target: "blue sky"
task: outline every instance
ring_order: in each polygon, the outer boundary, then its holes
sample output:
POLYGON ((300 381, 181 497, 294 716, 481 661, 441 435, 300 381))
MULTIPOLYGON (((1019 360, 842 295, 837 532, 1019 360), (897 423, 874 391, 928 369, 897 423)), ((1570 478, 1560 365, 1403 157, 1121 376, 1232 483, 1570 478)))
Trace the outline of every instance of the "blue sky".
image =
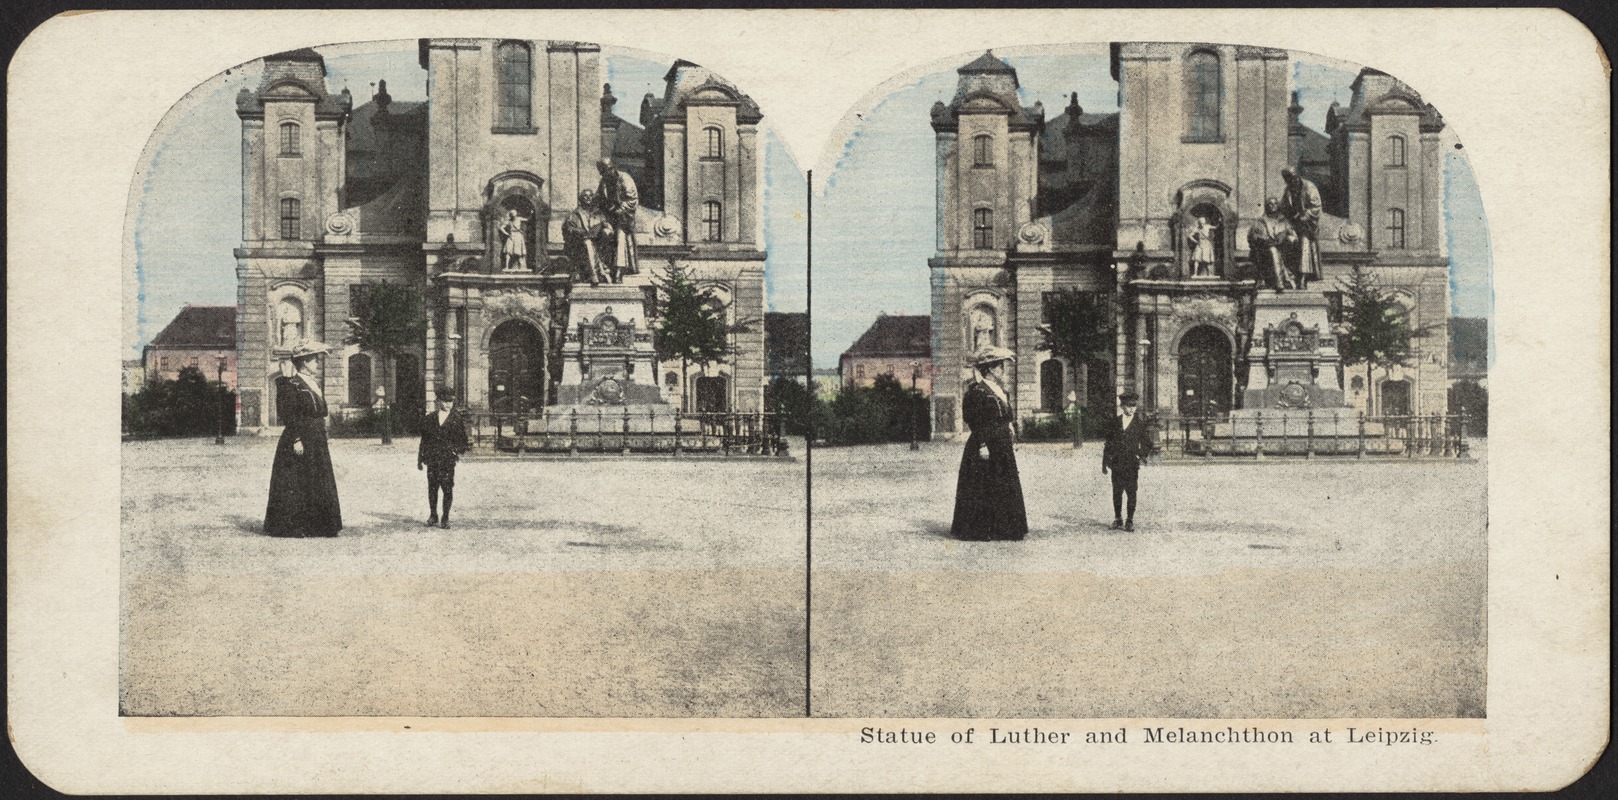
MULTIPOLYGON (((977 54, 965 54, 955 64, 894 87, 862 115, 816 197, 812 357, 816 367, 835 367, 839 356, 882 314, 930 314, 928 258, 935 254, 936 173, 935 140, 928 112, 935 101, 949 102, 956 90, 956 68, 977 54)), ((1477 187, 1465 154, 1451 149, 1444 159, 1452 282, 1452 314, 1492 318, 1489 243, 1477 187)), ((1024 104, 1043 102, 1048 119, 1061 113, 1073 91, 1087 113, 1117 112, 1117 85, 1111 78, 1106 44, 1062 53, 1019 54, 1015 48, 996 52, 1017 70, 1024 104)), ((1326 111, 1333 99, 1346 104, 1358 67, 1296 53, 1293 80, 1304 109, 1302 122, 1323 131, 1326 111)))
MULTIPOLYGON (((186 305, 233 305, 237 301, 234 250, 241 242, 241 181, 240 122, 235 113, 235 94, 242 88, 256 89, 263 71, 256 61, 213 77, 175 104, 151 138, 149 159, 135 174, 138 203, 133 210, 136 281, 135 329, 128 334, 131 358, 186 305)), ((767 299, 770 310, 799 311, 806 309, 806 179, 803 171, 769 128, 769 109, 765 109, 764 138, 765 226, 767 299)), ((329 90, 335 93, 347 86, 358 105, 370 99, 378 79, 387 79, 389 95, 400 102, 426 100, 426 74, 417 63, 416 43, 412 41, 374 43, 316 48, 326 57, 329 90)), ((674 58, 659 61, 646 54, 603 48, 606 77, 619 101, 614 111, 636 122, 643 94, 663 94, 663 78, 674 58)))

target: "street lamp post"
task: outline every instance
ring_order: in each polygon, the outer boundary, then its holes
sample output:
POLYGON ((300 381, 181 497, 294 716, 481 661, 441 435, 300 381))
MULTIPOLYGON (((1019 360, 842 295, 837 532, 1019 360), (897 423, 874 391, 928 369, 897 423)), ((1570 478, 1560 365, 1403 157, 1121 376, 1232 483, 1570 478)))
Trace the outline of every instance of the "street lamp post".
POLYGON ((1078 403, 1077 391, 1070 391, 1068 398, 1069 403, 1072 409, 1073 445, 1074 449, 1078 449, 1082 447, 1082 427, 1081 410, 1078 403))
MULTIPOLYGON (((912 413, 913 418, 910 422, 910 451, 919 451, 918 437, 919 433, 918 429, 920 424, 919 413, 912 413)), ((918 361, 912 360, 910 364, 911 368, 911 402, 915 398, 920 369, 918 361)))
POLYGON ((375 407, 382 420, 381 444, 387 445, 392 443, 391 430, 391 420, 385 387, 379 387, 374 391, 377 398, 375 407))
POLYGON ((216 432, 215 445, 224 445, 223 422, 224 413, 223 406, 227 396, 223 382, 223 374, 226 358, 220 355, 217 360, 217 381, 220 387, 219 391, 220 396, 216 405, 216 432))

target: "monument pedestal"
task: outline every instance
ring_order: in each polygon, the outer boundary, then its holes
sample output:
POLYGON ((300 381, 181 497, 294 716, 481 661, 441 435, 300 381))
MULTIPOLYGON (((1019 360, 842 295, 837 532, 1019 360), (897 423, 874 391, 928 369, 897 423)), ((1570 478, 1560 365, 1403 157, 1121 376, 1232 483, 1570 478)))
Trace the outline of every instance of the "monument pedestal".
MULTIPOLYGON (((565 414, 574 406, 583 415, 594 417, 606 407, 620 414, 628 407, 666 404, 657 383, 657 357, 646 310, 648 294, 636 285, 574 286, 570 298, 568 323, 562 349, 563 370, 553 413, 565 414)), ((646 413, 629 408, 633 417, 646 413)))
POLYGON ((1264 411, 1270 417, 1276 411, 1325 411, 1346 408, 1340 377, 1341 360, 1335 334, 1330 331, 1329 302, 1322 293, 1306 291, 1280 293, 1262 289, 1254 301, 1254 332, 1246 358, 1248 371, 1242 412, 1264 411))

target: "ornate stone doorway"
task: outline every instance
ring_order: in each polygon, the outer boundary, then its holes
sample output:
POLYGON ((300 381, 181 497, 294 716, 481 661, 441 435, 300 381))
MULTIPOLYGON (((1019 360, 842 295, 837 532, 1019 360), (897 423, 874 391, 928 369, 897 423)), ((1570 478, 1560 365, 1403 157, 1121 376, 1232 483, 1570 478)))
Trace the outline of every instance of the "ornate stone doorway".
POLYGON ((1191 329, 1182 337, 1179 348, 1178 410, 1181 415, 1197 417, 1220 417, 1230 410, 1232 393, 1232 366, 1230 345, 1224 334, 1216 328, 1204 325, 1191 329))
POLYGON ((489 387, 490 409, 496 413, 527 413, 537 411, 546 404, 545 392, 547 379, 545 346, 540 332, 529 323, 519 320, 509 320, 496 327, 491 335, 489 349, 489 387))

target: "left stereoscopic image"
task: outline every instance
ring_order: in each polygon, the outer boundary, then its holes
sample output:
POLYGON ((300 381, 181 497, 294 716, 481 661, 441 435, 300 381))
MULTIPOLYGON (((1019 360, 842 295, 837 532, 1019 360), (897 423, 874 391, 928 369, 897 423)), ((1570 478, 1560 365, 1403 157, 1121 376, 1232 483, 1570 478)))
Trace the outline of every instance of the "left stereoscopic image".
POLYGON ((744 89, 688 60, 582 42, 453 38, 318 46, 270 55, 223 71, 178 101, 151 136, 132 184, 128 223, 123 404, 120 712, 127 716, 337 716, 771 717, 800 715, 805 705, 805 444, 779 412, 808 375, 803 174, 744 89))

